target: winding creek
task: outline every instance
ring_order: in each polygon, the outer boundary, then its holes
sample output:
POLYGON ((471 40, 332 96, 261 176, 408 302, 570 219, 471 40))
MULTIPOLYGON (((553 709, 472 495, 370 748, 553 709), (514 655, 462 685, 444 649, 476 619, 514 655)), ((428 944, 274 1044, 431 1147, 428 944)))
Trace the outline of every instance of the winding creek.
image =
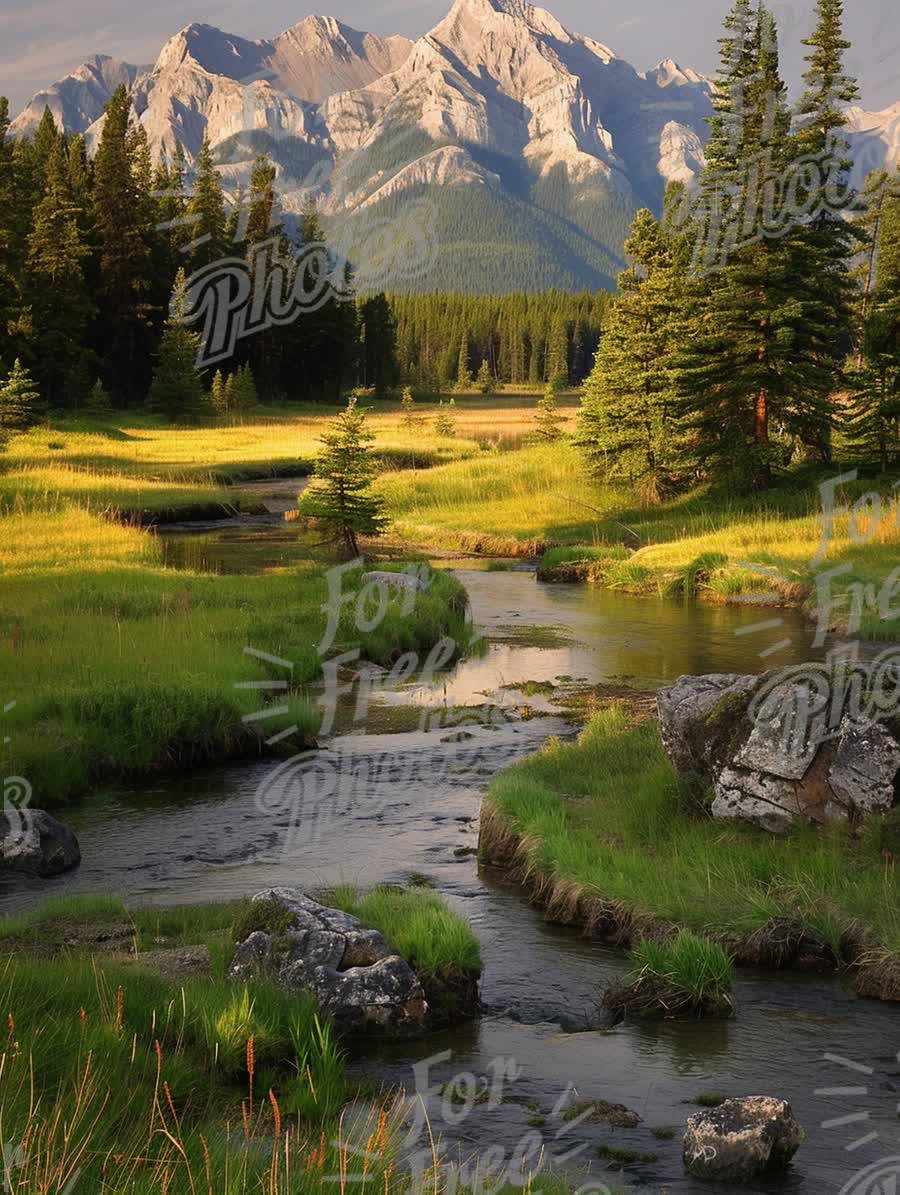
MULTIPOLYGON (((447 1051, 429 1070, 434 1086, 463 1071, 490 1077, 496 1059, 515 1059, 521 1075, 504 1086, 504 1100, 464 1115, 435 1095, 428 1102, 434 1132, 464 1157, 491 1149, 495 1160, 515 1154, 524 1138, 570 1172, 590 1163, 597 1184, 683 1192, 712 1189, 684 1176, 680 1153, 681 1130, 697 1092, 785 1095, 809 1134, 788 1177, 756 1191, 839 1192, 857 1171, 900 1150, 900 1022, 896 1008, 860 999, 834 979, 740 973, 737 990, 738 1016, 731 1022, 628 1024, 607 1032, 595 1029, 594 997, 604 980, 624 968, 621 954, 549 923, 505 877, 479 868, 474 857, 481 797, 490 775, 572 727, 554 714, 518 719, 521 705, 541 706, 508 686, 563 677, 652 689, 685 673, 759 670, 811 657, 809 628, 792 612, 630 599, 583 586, 539 585, 528 571, 486 572, 464 567, 454 570, 468 589, 475 621, 487 639, 486 653, 464 661, 433 685, 384 694, 366 725, 333 738, 318 755, 280 764, 269 760, 225 766, 108 792, 70 819, 82 842, 82 868, 40 889, 113 891, 135 901, 174 903, 235 898, 278 883, 312 890, 346 880, 365 886, 422 873, 470 920, 481 942, 485 965, 482 1020, 424 1041, 381 1046, 353 1063, 359 1072, 380 1083, 413 1086, 412 1064, 447 1051), (624 1103, 644 1119, 634 1131, 562 1120, 557 1104, 573 1086, 580 1095, 624 1103), (478 705, 496 701, 504 712, 489 725, 467 725, 470 738, 450 743, 439 714, 444 707, 478 705), (611 1174, 596 1152, 606 1142, 658 1156, 611 1174), (371 733, 396 705, 422 707, 420 728, 371 733), (674 1128, 672 1140, 655 1140, 651 1128, 674 1128)), ((24 907, 39 899, 35 889, 4 892, 6 907, 24 907)))

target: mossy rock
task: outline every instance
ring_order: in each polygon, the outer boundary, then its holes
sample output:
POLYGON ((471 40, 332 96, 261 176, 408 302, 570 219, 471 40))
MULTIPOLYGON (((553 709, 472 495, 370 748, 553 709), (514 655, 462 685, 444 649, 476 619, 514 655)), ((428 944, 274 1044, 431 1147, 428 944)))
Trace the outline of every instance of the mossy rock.
POLYGON ((262 932, 279 939, 284 936, 295 926, 294 916, 282 902, 274 899, 265 899, 250 902, 236 920, 233 930, 234 941, 238 943, 244 942, 255 932, 262 932))

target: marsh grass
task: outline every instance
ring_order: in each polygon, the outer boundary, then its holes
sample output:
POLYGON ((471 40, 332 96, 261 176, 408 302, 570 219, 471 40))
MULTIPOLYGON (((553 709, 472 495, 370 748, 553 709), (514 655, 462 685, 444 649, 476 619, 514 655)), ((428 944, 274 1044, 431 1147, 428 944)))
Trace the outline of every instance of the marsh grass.
MULTIPOLYGON (((223 576, 165 568, 159 540, 147 533, 119 526, 81 509, 69 508, 59 513, 38 512, 0 517, 0 565, 5 577, 0 602, 0 667, 4 680, 3 703, 17 702, 3 720, 10 743, 0 748, 4 774, 24 776, 33 786, 36 805, 57 803, 107 780, 262 751, 264 739, 294 724, 301 742, 314 736, 321 720, 311 688, 320 679, 322 662, 317 648, 325 630, 327 560, 297 562, 292 569, 262 576, 223 576), (276 696, 289 709, 258 724, 242 721, 262 708, 267 692, 247 686, 267 681, 289 686, 276 696), (244 653, 247 646, 291 662, 290 670, 264 664, 244 653)), ((464 651, 471 634, 465 620, 465 592, 455 579, 440 572, 409 614, 400 595, 392 595, 380 623, 364 633, 356 630, 354 602, 344 604, 334 652, 358 650, 362 658, 389 665, 406 651, 427 652, 446 635, 464 651)), ((361 568, 346 574, 342 588, 351 594, 361 586, 361 568)))
POLYGON ((77 1175, 76 1188, 142 1192, 251 1191, 319 1191, 329 1187, 329 1176, 354 1169, 358 1150, 365 1147, 370 1180, 378 1191, 388 1190, 398 1154, 399 1116, 389 1101, 361 1111, 353 1135, 338 1115, 353 1092, 331 1027, 319 1017, 311 1000, 258 986, 251 989, 197 980, 178 988, 122 965, 71 958, 47 961, 7 960, 0 971, 0 998, 9 1013, 0 1055, 0 1117, 4 1141, 17 1147, 10 1155, 12 1189, 42 1193, 61 1191, 77 1175))
POLYGON ((467 922, 448 907, 442 896, 435 892, 419 886, 408 889, 384 886, 362 894, 350 885, 342 885, 327 894, 328 903, 359 918, 364 924, 378 930, 390 941, 401 955, 409 960, 419 975, 426 977, 452 971, 460 971, 479 974, 482 966, 478 941, 467 922))
POLYGON ((630 951, 630 978, 637 979, 644 975, 652 975, 668 980, 698 997, 709 995, 716 997, 729 995, 733 987, 733 966, 721 946, 700 937, 688 930, 682 930, 669 942, 642 941, 630 951))
POLYGON ((661 1015, 669 1018, 731 1015, 734 1011, 733 988, 733 964, 720 945, 683 928, 669 941, 640 941, 629 953, 630 968, 623 981, 612 982, 604 993, 603 1006, 620 1015, 661 1015))
POLYGON ((613 708, 597 713, 574 745, 552 740, 543 750, 503 773, 491 785, 482 822, 482 849, 486 855, 513 856, 516 867, 542 885, 547 899, 561 917, 578 916, 595 902, 626 927, 659 918, 708 935, 749 934, 777 916, 799 921, 821 932, 837 951, 844 933, 860 925, 873 930, 886 954, 900 953, 900 882, 893 861, 884 859, 874 822, 858 833, 842 823, 819 828, 800 827, 780 838, 757 829, 685 814, 690 794, 664 754, 655 720, 631 726, 626 712, 613 708))

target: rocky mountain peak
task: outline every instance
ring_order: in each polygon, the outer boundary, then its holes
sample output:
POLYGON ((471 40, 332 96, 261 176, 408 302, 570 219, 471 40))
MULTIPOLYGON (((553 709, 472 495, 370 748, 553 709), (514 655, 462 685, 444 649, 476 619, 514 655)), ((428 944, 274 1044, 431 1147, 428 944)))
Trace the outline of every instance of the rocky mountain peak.
POLYGON ((167 74, 186 66, 198 67, 210 75, 242 79, 257 69, 267 49, 267 43, 255 42, 222 31, 208 24, 192 23, 184 28, 167 42, 159 55, 154 70, 154 74, 167 74))

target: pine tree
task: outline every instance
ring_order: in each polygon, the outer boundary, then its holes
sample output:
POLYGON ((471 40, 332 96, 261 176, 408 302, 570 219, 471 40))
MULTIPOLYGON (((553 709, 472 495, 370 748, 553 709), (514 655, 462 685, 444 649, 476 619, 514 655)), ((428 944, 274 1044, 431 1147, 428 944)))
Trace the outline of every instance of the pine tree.
POLYGON ((35 189, 37 194, 42 194, 46 186, 48 164, 56 146, 63 139, 61 135, 49 106, 45 106, 43 113, 34 137, 33 145, 35 169, 35 189))
POLYGON ((470 388, 473 381, 469 366, 469 347, 468 334, 464 333, 460 343, 456 378, 458 389, 463 390, 470 388))
POLYGON ((259 155, 255 160, 251 175, 251 179, 246 234, 246 241, 250 249, 280 235, 281 229, 280 210, 275 189, 276 169, 269 155, 259 155))
POLYGON ((40 394, 29 373, 17 358, 7 379, 0 387, 0 434, 25 431, 39 422, 43 412, 40 394))
POLYGON ((197 241, 191 257, 192 270, 196 271, 204 268, 228 255, 231 250, 227 235, 225 201, 218 172, 215 167, 209 139, 206 135, 196 160, 193 192, 187 207, 191 241, 197 241))
POLYGON ((900 164, 896 173, 890 177, 884 190, 883 205, 878 240, 873 292, 873 303, 880 306, 893 308, 900 294, 900 164))
POLYGON ((849 376, 850 413, 847 423, 848 439, 868 458, 877 460, 883 473, 896 464, 900 455, 900 338, 898 334, 898 312, 876 306, 867 317, 862 345, 861 365, 849 376))
POLYGON ((878 459, 883 472, 896 463, 900 452, 900 176, 890 177, 872 177, 864 195, 877 217, 867 228, 875 263, 865 266, 866 278, 870 282, 857 367, 850 377, 851 410, 847 428, 851 441, 868 456, 878 459))
POLYGON ((548 381, 541 399, 539 401, 533 417, 536 429, 535 434, 539 441, 551 442, 560 439, 564 432, 564 422, 558 411, 557 402, 557 387, 552 381, 548 381))
POLYGON ((33 316, 35 356, 41 389, 49 404, 60 404, 68 393, 72 406, 83 396, 73 392, 80 378, 87 379, 85 331, 94 308, 86 292, 83 262, 88 253, 78 221, 79 212, 71 193, 68 165, 62 137, 53 142, 45 169, 45 193, 34 213, 34 224, 29 240, 29 291, 33 316))
POLYGON ((17 232, 15 213, 16 184, 14 162, 14 144, 7 136, 10 123, 7 97, 0 96, 0 347, 4 342, 7 328, 17 304, 16 236, 17 232))
POLYGON ((237 369, 235 376, 234 398, 237 411, 242 415, 256 407, 258 403, 258 391, 251 366, 247 363, 237 369))
POLYGON ((229 409, 226 394, 226 386, 224 377, 221 370, 217 370, 212 380, 210 395, 210 404, 213 411, 216 415, 223 417, 229 413, 229 409))
MULTIPOLYGON (((730 126, 737 146, 717 131, 711 142, 711 160, 702 177, 703 219, 717 231, 716 250, 728 249, 715 272, 695 282, 686 296, 685 351, 676 379, 692 434, 697 467, 717 473, 738 489, 769 484, 772 466, 784 461, 796 443, 814 446, 821 459, 828 456, 832 415, 830 393, 833 368, 823 347, 831 333, 815 293, 815 280, 802 223, 767 236, 768 176, 788 177, 796 163, 797 143, 789 134, 790 124, 780 72, 774 18, 760 5, 740 42, 740 72, 730 95, 741 85, 740 122, 730 126), (731 195, 725 222, 720 224, 714 194, 731 195)), ((733 18, 742 28, 746 7, 740 0, 733 18)), ((726 39, 726 66, 734 55, 734 39, 726 39)))
POLYGON ((561 390, 569 385, 569 346, 568 335, 565 321, 561 314, 553 318, 550 331, 548 354, 548 367, 549 377, 557 379, 557 386, 561 390))
POLYGON ((677 428, 674 378, 676 354, 680 344, 680 306, 684 282, 669 235, 647 209, 637 213, 624 249, 632 265, 619 276, 619 294, 608 315, 595 366, 585 386, 579 418, 578 442, 586 451, 595 472, 610 478, 623 478, 636 483, 645 498, 656 500, 670 484, 677 465, 677 428))
POLYGON ((160 346, 157 365, 148 397, 148 407, 170 420, 191 419, 202 413, 206 400, 201 371, 197 365, 200 348, 200 336, 190 331, 184 320, 184 290, 186 283, 184 271, 180 270, 177 277, 170 314, 166 322, 160 346))
POLYGON ((102 380, 97 378, 84 404, 84 413, 97 417, 104 417, 112 412, 112 403, 110 395, 104 386, 102 380))
POLYGON ((230 415, 234 415, 239 413, 240 398, 238 381, 236 372, 232 372, 226 379, 224 389, 224 400, 226 412, 230 415))
POLYGON ((481 364, 477 377, 477 386, 481 393, 486 395, 492 393, 494 389, 494 379, 492 375, 488 361, 484 359, 481 364))
POLYGON ((94 217, 99 250, 100 317, 104 335, 106 373, 116 393, 133 397, 142 380, 140 364, 147 339, 150 252, 145 224, 146 208, 139 192, 133 155, 134 145, 129 136, 130 99, 123 85, 113 95, 106 107, 106 118, 94 165, 94 217))
POLYGON ((434 429, 436 434, 441 437, 452 438, 456 435, 455 412, 455 400, 451 398, 448 405, 441 400, 439 404, 439 410, 435 420, 434 429))
POLYGON ((881 224, 888 196, 897 183, 886 170, 878 168, 867 174, 861 197, 859 209, 854 218, 862 250, 853 273, 853 277, 856 287, 859 326, 863 326, 868 314, 876 279, 876 268, 881 238, 881 224))
POLYGON ((402 392, 401 403, 402 417, 405 425, 408 431, 413 431, 418 427, 419 421, 419 417, 416 409, 414 396, 411 386, 406 386, 402 392))
POLYGON ((387 524, 381 500, 370 492, 370 487, 378 468, 370 447, 376 438, 367 429, 365 412, 356 406, 356 400, 351 398, 346 409, 338 418, 332 428, 322 439, 323 449, 315 465, 314 480, 300 498, 301 513, 316 520, 344 543, 352 556, 359 555, 358 536, 378 536, 387 524))
POLYGON ((823 404, 842 381, 843 340, 852 322, 855 293, 850 261, 864 243, 854 222, 845 219, 845 213, 859 210, 859 200, 851 188, 849 146, 845 136, 846 106, 858 99, 859 91, 856 81, 844 73, 844 55, 850 44, 842 34, 843 0, 816 0, 817 22, 813 34, 802 43, 809 48, 804 92, 796 108, 795 156, 804 164, 802 178, 809 178, 809 162, 817 163, 814 183, 799 195, 805 214, 799 221, 793 239, 798 248, 794 264, 796 298, 805 305, 805 316, 794 351, 819 365, 820 394, 823 404), (842 210, 835 209, 839 197, 842 210))
POLYGON ((91 220, 91 211, 92 172, 84 137, 80 135, 73 138, 69 145, 67 164, 68 170, 69 191, 76 210, 80 230, 87 244, 92 227, 91 220))
POLYGON ((397 376, 396 343, 396 329, 390 306, 384 294, 377 294, 359 302, 358 314, 361 342, 361 383, 373 389, 376 395, 381 395, 394 384, 397 376))

